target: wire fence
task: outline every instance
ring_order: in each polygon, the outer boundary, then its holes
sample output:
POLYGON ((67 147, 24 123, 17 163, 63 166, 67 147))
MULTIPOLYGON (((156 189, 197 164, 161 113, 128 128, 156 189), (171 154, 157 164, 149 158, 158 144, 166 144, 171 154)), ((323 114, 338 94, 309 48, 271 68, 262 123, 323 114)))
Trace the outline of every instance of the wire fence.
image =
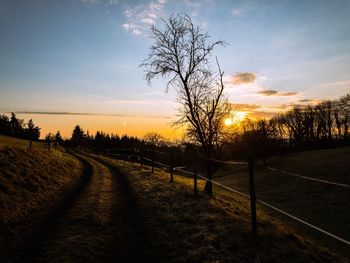
POLYGON ((253 234, 256 234, 256 227, 257 229, 255 206, 256 202, 272 210, 304 225, 316 231, 350 246, 350 241, 349 241, 315 225, 294 215, 264 201, 256 198, 255 193, 254 170, 256 166, 260 166, 266 169, 302 179, 322 184, 335 186, 337 187, 349 189, 350 185, 330 181, 311 177, 309 177, 260 164, 254 164, 254 160, 242 161, 229 161, 219 160, 212 158, 203 158, 212 162, 212 164, 216 164, 216 176, 210 179, 203 175, 205 170, 201 169, 199 173, 196 168, 188 164, 192 162, 185 162, 183 156, 176 154, 172 151, 168 153, 168 152, 157 151, 153 149, 127 149, 129 150, 123 149, 120 151, 115 150, 106 154, 115 158, 130 161, 140 162, 141 166, 148 165, 152 167, 152 174, 154 171, 154 167, 160 168, 169 172, 171 177, 170 181, 173 182, 173 172, 176 171, 176 176, 183 176, 194 179, 194 193, 197 194, 197 178, 201 179, 225 190, 229 192, 237 194, 246 198, 251 202, 251 210, 252 228, 253 234), (249 193, 245 193, 244 191, 235 189, 224 181, 230 174, 244 171, 247 170, 246 172, 249 176, 249 193))

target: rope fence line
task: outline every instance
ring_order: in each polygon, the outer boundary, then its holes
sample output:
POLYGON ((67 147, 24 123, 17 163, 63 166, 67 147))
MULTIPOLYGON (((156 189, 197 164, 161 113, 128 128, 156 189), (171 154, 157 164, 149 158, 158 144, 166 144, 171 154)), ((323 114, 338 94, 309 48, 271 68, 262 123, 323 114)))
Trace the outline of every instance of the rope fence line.
POLYGON ((168 168, 171 168, 171 166, 161 163, 145 157, 142 158, 145 160, 146 160, 155 164, 159 164, 157 165, 161 166, 168 168))
POLYGON ((202 157, 208 160, 210 160, 214 162, 226 164, 232 164, 230 165, 239 164, 243 165, 246 164, 244 165, 248 164, 248 162, 238 161, 226 161, 210 158, 206 157, 202 157))
MULTIPOLYGON (((258 203, 263 205, 290 218, 311 228, 350 246, 350 241, 349 241, 329 232, 310 223, 306 221, 284 211, 270 204, 259 199, 255 199, 258 203)), ((142 158, 154 164, 175 170, 183 173, 194 177, 198 177, 206 181, 208 181, 224 189, 237 194, 245 197, 251 200, 250 195, 244 193, 219 183, 213 180, 209 180, 209 179, 201 175, 191 172, 184 170, 185 167, 172 167, 168 165, 164 164, 142 156, 137 156, 141 159, 142 158)), ((316 181, 333 185, 341 186, 345 187, 350 188, 349 185, 337 183, 320 179, 313 178, 300 175, 288 172, 282 170, 267 166, 261 165, 269 170, 281 172, 286 174, 298 177, 309 180, 316 181)), ((217 161, 228 164, 247 164, 247 162, 237 162, 223 161, 212 159, 213 161, 217 161)), ((121 153, 117 155, 122 155, 121 153)))
MULTIPOLYGON (((282 210, 263 201, 259 199, 255 200, 261 204, 266 206, 273 210, 278 212, 299 222, 314 229, 340 241, 350 246, 350 241, 344 239, 331 233, 312 224, 299 218, 288 213, 282 210)), ((199 177, 207 181, 209 181, 216 185, 217 185, 227 190, 235 193, 250 199, 250 195, 243 193, 239 191, 223 185, 212 180, 210 180, 203 176, 199 175, 196 175, 199 177)), ((188 173, 194 175, 194 173, 186 172, 188 173)), ((182 172, 185 172, 183 169, 182 172)))
POLYGON ((191 172, 181 169, 177 168, 176 170, 189 175, 194 176, 194 174, 195 173, 191 172))
POLYGON ((161 151, 155 150, 154 152, 161 155, 170 155, 170 153, 163 152, 161 151))
POLYGON ((272 209, 289 217, 295 220, 312 228, 327 235, 340 241, 350 246, 350 241, 344 239, 331 233, 316 226, 303 220, 292 215, 286 212, 271 205, 261 200, 257 199, 257 203, 258 202, 272 209))
POLYGON ((327 184, 332 185, 348 188, 350 188, 350 185, 346 184, 339 183, 326 180, 310 177, 305 176, 290 172, 289 172, 279 169, 268 166, 263 165, 261 166, 272 171, 279 172, 292 176, 308 180, 318 182, 327 184))
POLYGON ((241 192, 232 188, 231 188, 219 183, 212 180, 210 180, 203 176, 199 175, 196 175, 199 177, 207 181, 209 181, 216 185, 221 187, 231 192, 233 192, 240 195, 248 198, 249 200, 250 198, 251 197, 247 194, 241 192))

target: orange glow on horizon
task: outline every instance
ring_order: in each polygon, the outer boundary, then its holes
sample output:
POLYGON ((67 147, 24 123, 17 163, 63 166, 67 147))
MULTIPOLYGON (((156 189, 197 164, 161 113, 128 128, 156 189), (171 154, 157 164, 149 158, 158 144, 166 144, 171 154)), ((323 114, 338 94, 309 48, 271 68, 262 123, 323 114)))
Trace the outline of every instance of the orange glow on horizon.
POLYGON ((246 118, 247 114, 246 112, 240 111, 235 111, 233 112, 232 112, 230 117, 226 118, 224 121, 225 126, 228 126, 237 125, 243 121, 246 118))
POLYGON ((78 125, 86 132, 88 131, 90 135, 94 135, 98 131, 102 131, 111 134, 134 136, 141 138, 148 132, 157 132, 166 138, 171 140, 181 138, 184 132, 182 128, 176 129, 170 126, 174 119, 166 118, 134 116, 116 116, 94 115, 65 115, 43 114, 25 114, 18 113, 16 118, 23 119, 27 123, 29 119, 33 119, 34 124, 41 128, 41 138, 44 138, 46 134, 50 133, 54 134, 59 131, 64 139, 69 139, 75 126, 78 125))

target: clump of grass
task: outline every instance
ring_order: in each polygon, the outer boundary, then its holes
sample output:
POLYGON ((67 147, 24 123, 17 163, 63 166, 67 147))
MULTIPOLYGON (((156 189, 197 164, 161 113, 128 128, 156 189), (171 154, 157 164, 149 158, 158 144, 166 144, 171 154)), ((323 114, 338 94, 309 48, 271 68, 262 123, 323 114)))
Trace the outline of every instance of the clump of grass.
MULTIPOLYGON (((251 234, 249 205, 248 200, 215 188, 216 195, 211 199, 201 192, 195 197, 192 191, 193 183, 192 179, 176 176, 174 183, 169 183, 169 174, 157 168, 153 175, 148 167, 142 169, 139 165, 113 160, 114 164, 118 166, 128 177, 135 189, 139 204, 143 210, 144 220, 150 228, 149 233, 151 241, 150 250, 155 255, 162 255, 162 259, 171 262, 299 262, 346 262, 346 260, 294 232, 287 226, 283 226, 281 222, 262 211, 258 211, 259 223, 259 234, 255 239, 251 234)), ((203 189, 204 182, 199 180, 199 189, 203 189)))

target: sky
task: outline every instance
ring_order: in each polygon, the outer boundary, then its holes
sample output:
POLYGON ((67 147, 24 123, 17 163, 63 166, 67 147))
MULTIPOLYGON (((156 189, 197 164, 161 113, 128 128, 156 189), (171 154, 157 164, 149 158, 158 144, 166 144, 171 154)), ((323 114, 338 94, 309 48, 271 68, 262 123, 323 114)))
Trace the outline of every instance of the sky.
POLYGON ((92 133, 99 130, 121 134, 125 133, 140 137, 148 131, 156 131, 167 137, 178 137, 183 130, 174 128, 170 125, 176 118, 176 95, 174 91, 165 92, 166 80, 158 79, 150 86, 145 82, 143 69, 138 66, 146 59, 151 43, 149 26, 161 24, 161 19, 180 12, 188 14, 194 22, 210 35, 212 41, 223 40, 228 44, 224 47, 217 47, 214 51, 224 72, 225 91, 230 103, 240 111, 244 111, 252 118, 267 118, 296 104, 313 104, 326 99, 335 99, 350 92, 350 1, 312 0, 308 1, 260 0, 250 1, 200 0, 161 0, 139 1, 107 0, 0 0, 0 113, 17 112, 17 116, 26 120, 33 118, 34 122, 42 128, 42 135, 59 130, 65 137, 69 137, 76 123, 92 133))

